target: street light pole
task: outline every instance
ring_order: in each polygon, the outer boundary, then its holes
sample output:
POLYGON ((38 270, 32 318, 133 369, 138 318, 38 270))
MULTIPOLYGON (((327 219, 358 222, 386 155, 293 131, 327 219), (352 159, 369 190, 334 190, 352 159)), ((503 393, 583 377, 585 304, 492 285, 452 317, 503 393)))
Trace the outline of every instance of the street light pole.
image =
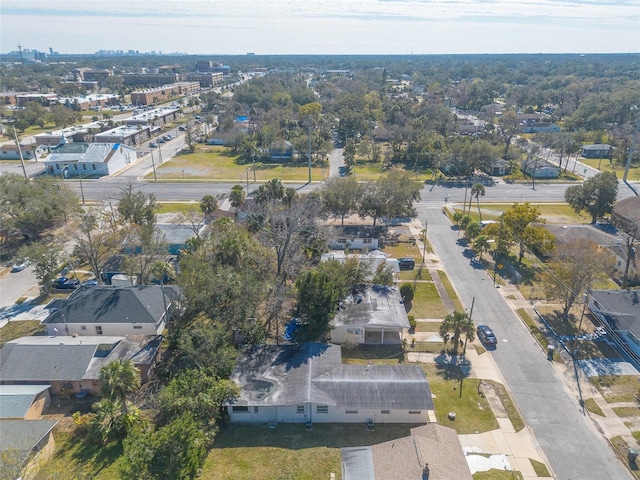
POLYGON ((82 175, 79 175, 78 177, 80 186, 82 203, 84 206, 85 202, 85 199, 83 187, 82 180, 82 175))
POLYGON ((153 151, 151 151, 151 155, 152 165, 154 177, 154 181, 157 182, 157 177, 156 172, 154 159, 153 155, 153 151))

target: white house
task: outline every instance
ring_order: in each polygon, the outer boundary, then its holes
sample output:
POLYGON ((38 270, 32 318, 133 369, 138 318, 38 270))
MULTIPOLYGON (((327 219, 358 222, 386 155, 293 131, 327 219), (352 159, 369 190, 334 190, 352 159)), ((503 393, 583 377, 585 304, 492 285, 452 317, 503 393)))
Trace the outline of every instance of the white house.
POLYGON ((533 177, 538 178, 558 178, 560 174, 560 169, 558 166, 548 163, 544 161, 539 161, 535 162, 530 160, 528 161, 522 161, 522 171, 526 174, 533 177))
POLYGON ((51 312, 43 322, 48 335, 72 335, 85 336, 104 335, 108 336, 141 335, 160 335, 175 309, 180 294, 177 286, 142 285, 118 287, 111 285, 82 286, 66 299, 53 302, 49 308, 51 312))
POLYGON ((330 249, 337 250, 351 249, 364 250, 374 250, 380 248, 380 238, 387 230, 387 226, 355 225, 347 225, 343 226, 333 226, 328 228, 328 245, 330 249))
POLYGON ((54 175, 61 175, 69 177, 95 178, 114 174, 137 160, 137 154, 134 148, 118 143, 64 143, 54 149, 44 161, 47 173, 54 175))
POLYGON ((428 381, 422 369, 416 365, 342 365, 340 346, 316 343, 305 343, 297 345, 262 345, 249 347, 239 360, 231 377, 241 388, 241 395, 225 405, 233 423, 408 423, 417 424, 435 421, 434 407, 428 381))
POLYGON ((636 290, 592 290, 588 297, 588 306, 591 313, 604 323, 619 340, 631 350, 636 357, 640 357, 640 291, 636 290))
POLYGON ((393 286, 371 285, 357 286, 340 304, 339 310, 331 323, 331 342, 338 344, 348 341, 354 343, 397 344, 401 343, 404 330, 410 327, 403 300, 397 287, 393 286))
POLYGON ((348 254, 341 250, 336 250, 321 255, 321 260, 322 262, 334 260, 344 263, 349 259, 356 260, 360 263, 361 267, 367 269, 369 273, 364 280, 370 281, 380 265, 385 265, 389 267, 394 274, 396 274, 400 272, 398 260, 379 250, 373 250, 366 253, 358 254, 348 254))

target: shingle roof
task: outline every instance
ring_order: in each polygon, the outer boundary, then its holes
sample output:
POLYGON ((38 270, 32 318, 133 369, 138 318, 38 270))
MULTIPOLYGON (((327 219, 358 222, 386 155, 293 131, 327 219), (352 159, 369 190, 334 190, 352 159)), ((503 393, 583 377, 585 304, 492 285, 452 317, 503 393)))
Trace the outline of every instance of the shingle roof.
POLYGON ((589 293, 598 304, 600 310, 613 330, 627 330, 633 332, 635 336, 640 338, 640 291, 636 290, 593 290, 589 293))
MULTIPOLYGON (((161 320, 164 310, 163 290, 161 286, 151 285, 122 287, 107 285, 98 285, 93 287, 82 288, 73 293, 59 309, 53 312, 44 320, 43 324, 80 323, 149 323, 156 324, 161 320)), ((165 285, 164 290, 168 304, 179 295, 175 287, 165 285)))
POLYGON ((640 196, 632 196, 618 202, 614 205, 613 210, 616 214, 639 223, 640 223, 640 196))
POLYGON ((324 404, 343 408, 425 410, 430 410, 434 408, 427 378, 419 366, 411 365, 342 365, 340 346, 314 343, 306 343, 298 346, 292 345, 277 346, 273 345, 254 346, 246 350, 238 362, 231 378, 241 386, 241 396, 229 404, 252 406, 298 405, 304 403, 324 404))
POLYGON ((51 420, 0 420, 0 431, 3 433, 0 436, 0 451, 11 449, 21 452, 29 453, 53 428, 57 423, 57 421, 51 420))
POLYGON ((0 418, 9 419, 23 419, 31 406, 36 396, 49 388, 49 385, 0 385, 0 418))

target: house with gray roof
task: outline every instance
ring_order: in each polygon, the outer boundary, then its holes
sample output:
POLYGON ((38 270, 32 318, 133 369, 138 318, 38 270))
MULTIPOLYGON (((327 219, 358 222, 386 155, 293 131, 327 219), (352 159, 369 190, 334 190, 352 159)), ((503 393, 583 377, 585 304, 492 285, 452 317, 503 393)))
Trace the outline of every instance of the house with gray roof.
POLYGON ((341 448, 342 480, 413 480, 418 479, 441 480, 472 480, 472 476, 456 431, 450 428, 432 423, 410 429, 410 435, 370 446, 341 448))
POLYGON ((370 285, 353 286, 352 292, 341 302, 337 313, 331 322, 331 343, 341 344, 346 341, 359 344, 401 344, 405 329, 411 328, 409 322, 403 300, 396 286, 370 285))
POLYGON ((0 469, 3 478, 33 478, 39 466, 48 460, 54 452, 55 446, 52 431, 58 421, 52 420, 3 420, 0 423, 0 469))
POLYGON ((95 395, 99 395, 101 386, 100 369, 112 362, 122 360, 131 360, 140 372, 141 382, 146 381, 161 353, 161 336, 130 335, 126 336, 32 336, 19 338, 6 343, 0 352, 0 385, 51 385, 51 394, 70 393, 77 393, 83 390, 95 395))
POLYGON ((362 269, 366 268, 368 273, 363 280, 367 281, 371 281, 378 268, 383 265, 391 269, 394 275, 400 272, 398 260, 379 250, 374 250, 364 253, 347 253, 342 250, 335 250, 321 255, 321 262, 335 260, 344 264, 348 259, 358 261, 362 269))
POLYGON ((46 172, 52 175, 60 175, 64 178, 97 178, 113 174, 123 169, 137 160, 137 153, 134 148, 120 143, 64 143, 55 148, 44 161, 46 172))
POLYGON ((640 290, 591 290, 588 296, 588 307, 592 314, 605 324, 612 333, 638 357, 640 357, 640 290))
POLYGON ((268 345, 252 346, 244 351, 231 377, 242 389, 239 397, 226 403, 226 407, 232 422, 247 423, 408 423, 418 424, 435 421, 434 407, 428 381, 422 369, 416 365, 342 365, 340 346, 316 343, 304 343, 297 345, 268 345))
POLYGON ((0 385, 0 419, 23 419, 28 420, 39 419, 50 403, 49 385, 0 385))
POLYGON ((51 314, 42 322, 50 336, 63 335, 92 336, 99 335, 119 336, 130 335, 160 335, 173 314, 178 311, 177 303, 180 297, 180 288, 175 286, 143 285, 128 286, 97 285, 80 287, 65 300, 56 302, 50 309, 51 314))

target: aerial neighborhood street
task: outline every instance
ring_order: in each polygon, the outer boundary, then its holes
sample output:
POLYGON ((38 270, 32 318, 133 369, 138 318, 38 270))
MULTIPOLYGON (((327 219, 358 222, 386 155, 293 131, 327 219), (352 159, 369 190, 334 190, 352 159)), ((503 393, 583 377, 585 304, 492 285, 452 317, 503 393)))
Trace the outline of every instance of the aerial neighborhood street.
POLYGON ((11 478, 53 479, 280 478, 366 480, 374 479, 487 480, 529 479, 589 480, 638 478, 640 439, 640 265, 636 254, 640 244, 640 116, 632 108, 612 112, 619 92, 640 103, 640 87, 622 74, 638 62, 637 55, 609 55, 611 96, 594 87, 601 74, 592 59, 565 55, 523 59, 517 68, 499 55, 459 59, 477 78, 433 73, 450 69, 447 58, 353 56, 348 66, 330 56, 277 58, 238 54, 217 62, 211 56, 109 55, 109 69, 89 54, 66 63, 54 55, 21 50, 2 55, 3 73, 13 87, 3 95, 0 177, 0 436, 0 468, 11 478), (538 62, 555 68, 531 78, 526 91, 494 72, 516 68, 524 79, 538 62), (61 80, 47 92, 39 68, 61 80), (598 103, 600 117, 584 111, 598 103))

